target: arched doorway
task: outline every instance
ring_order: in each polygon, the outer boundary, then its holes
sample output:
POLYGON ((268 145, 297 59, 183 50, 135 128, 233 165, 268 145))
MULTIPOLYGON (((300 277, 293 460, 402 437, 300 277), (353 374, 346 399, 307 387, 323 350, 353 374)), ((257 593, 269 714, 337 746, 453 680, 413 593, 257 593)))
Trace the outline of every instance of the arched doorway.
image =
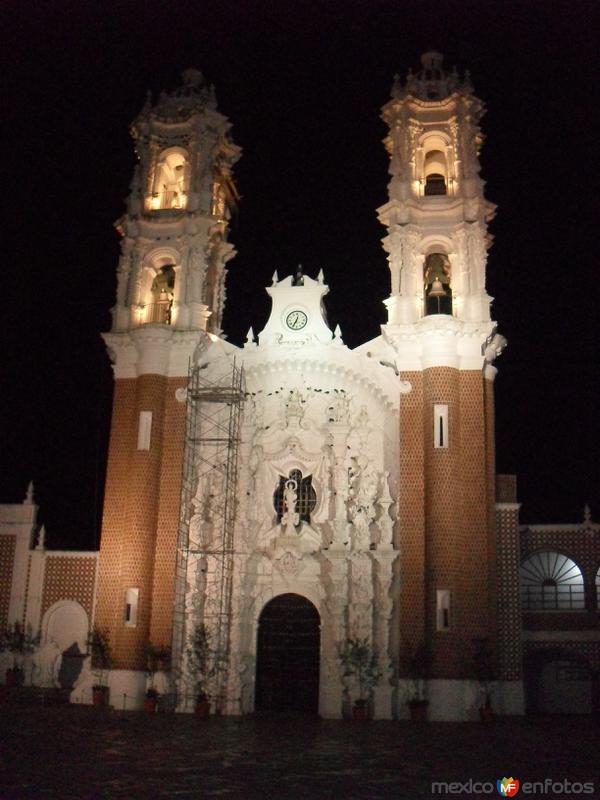
POLYGON ((300 595, 288 593, 277 596, 265 605, 259 619, 257 639, 257 661, 255 706, 257 711, 300 711, 314 714, 318 713, 320 642, 320 619, 318 611, 310 601, 300 595))

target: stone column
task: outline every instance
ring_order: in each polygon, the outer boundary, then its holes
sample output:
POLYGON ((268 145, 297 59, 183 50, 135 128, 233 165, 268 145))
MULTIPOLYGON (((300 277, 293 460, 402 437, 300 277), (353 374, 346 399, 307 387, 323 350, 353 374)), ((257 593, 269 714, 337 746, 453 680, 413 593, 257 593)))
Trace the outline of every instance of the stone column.
POLYGON ((319 708, 321 716, 328 718, 340 718, 343 700, 343 686, 341 678, 341 667, 338 656, 338 647, 346 637, 346 610, 348 594, 348 562, 344 551, 333 552, 329 550, 324 561, 324 569, 328 574, 328 595, 325 602, 328 613, 323 619, 322 639, 323 667, 320 682, 320 701, 319 708))
POLYGON ((349 489, 347 455, 347 440, 350 426, 344 422, 337 422, 330 425, 330 433, 332 441, 333 466, 334 515, 331 524, 333 531, 333 536, 331 544, 333 549, 347 549, 349 541, 349 528, 347 508, 349 489))
POLYGON ((376 719, 392 717, 392 694, 393 664, 390 658, 390 626, 393 608, 393 602, 391 598, 391 590, 393 563, 400 553, 392 550, 383 551, 380 550, 373 552, 374 586, 374 604, 375 612, 373 641, 374 647, 382 673, 381 681, 374 691, 374 715, 376 719))

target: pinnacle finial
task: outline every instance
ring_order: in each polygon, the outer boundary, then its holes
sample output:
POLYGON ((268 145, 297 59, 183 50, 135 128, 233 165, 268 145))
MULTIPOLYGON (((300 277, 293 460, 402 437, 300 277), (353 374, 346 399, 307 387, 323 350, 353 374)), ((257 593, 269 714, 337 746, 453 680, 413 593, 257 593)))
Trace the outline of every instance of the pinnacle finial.
POLYGON ((272 277, 272 285, 276 285, 279 281, 278 274, 277 270, 275 270, 272 277))
POLYGON ((304 278, 302 265, 298 263, 298 265, 293 281, 292 285, 297 286, 304 286, 304 278))
POLYGON ((198 70, 194 68, 189 68, 184 70, 182 74, 183 85, 194 89, 200 87, 204 82, 204 77, 202 73, 198 70))
POLYGON ((248 329, 248 332, 246 338, 246 343, 249 344, 253 344, 254 342, 254 334, 252 326, 248 329))
POLYGON ((586 503, 584 506, 584 523, 590 523, 591 521, 591 511, 590 506, 586 503))
POLYGON ((443 64, 444 56, 432 48, 420 55, 421 69, 415 73, 409 69, 404 86, 399 78, 395 75, 391 94, 394 99, 400 99, 407 93, 426 101, 435 101, 443 99, 460 88, 471 90, 468 75, 462 85, 456 66, 450 72, 445 70, 443 64))
POLYGON ((30 481, 28 485, 25 497, 24 496, 23 504, 30 505, 34 504, 34 486, 33 481, 30 481))
POLYGON ((324 274, 323 269, 320 269, 318 274, 317 276, 317 280, 319 284, 323 284, 324 282, 324 274))
POLYGON ((46 531, 44 525, 42 525, 39 531, 38 540, 35 550, 44 550, 45 548, 46 531))

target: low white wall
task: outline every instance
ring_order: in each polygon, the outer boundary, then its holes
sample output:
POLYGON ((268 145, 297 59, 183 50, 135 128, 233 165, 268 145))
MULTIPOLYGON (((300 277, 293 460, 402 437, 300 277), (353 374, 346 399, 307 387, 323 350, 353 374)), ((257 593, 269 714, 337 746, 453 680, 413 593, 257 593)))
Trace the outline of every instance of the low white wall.
MULTIPOLYGON (((146 675, 145 671, 119 670, 112 670, 108 675, 108 685, 110 690, 109 705, 118 710, 129 710, 142 708, 145 695, 146 675)), ((94 673, 88 670, 82 680, 75 685, 70 697, 71 703, 91 704, 93 700, 93 686, 95 679, 94 673)))

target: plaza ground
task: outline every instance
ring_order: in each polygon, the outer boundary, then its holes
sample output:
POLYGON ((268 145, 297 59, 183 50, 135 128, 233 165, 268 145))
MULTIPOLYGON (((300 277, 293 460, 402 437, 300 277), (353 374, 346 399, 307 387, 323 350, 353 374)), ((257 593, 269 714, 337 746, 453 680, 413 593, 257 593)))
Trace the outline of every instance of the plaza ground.
MULTIPOLYGON (((545 780, 595 781, 595 797, 600 797, 600 728, 588 717, 548 717, 499 719, 490 724, 383 722, 354 723, 297 716, 198 719, 189 715, 104 711, 85 706, 55 706, 21 702, 5 696, 0 708, 1 731, 0 796, 1 800, 67 798, 79 800, 157 798, 260 798, 264 800, 293 800, 297 798, 404 798, 408 800, 444 796, 432 793, 432 781, 481 781, 495 784, 493 794, 480 791, 447 796, 498 797, 495 780, 506 776, 524 781, 545 780)), ((574 797, 549 793, 535 797, 574 797)))

